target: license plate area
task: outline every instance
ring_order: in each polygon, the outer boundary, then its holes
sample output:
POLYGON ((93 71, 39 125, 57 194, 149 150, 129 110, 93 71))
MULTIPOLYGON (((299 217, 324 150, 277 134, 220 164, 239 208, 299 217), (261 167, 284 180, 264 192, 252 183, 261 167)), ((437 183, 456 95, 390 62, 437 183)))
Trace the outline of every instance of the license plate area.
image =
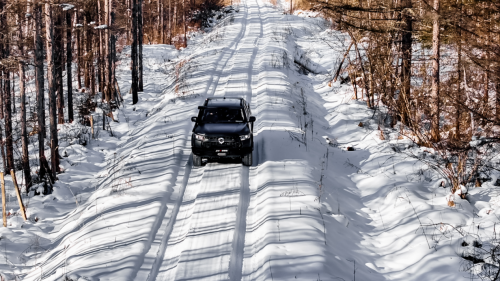
POLYGON ((229 150, 216 150, 217 155, 220 156, 226 156, 228 151, 229 150))

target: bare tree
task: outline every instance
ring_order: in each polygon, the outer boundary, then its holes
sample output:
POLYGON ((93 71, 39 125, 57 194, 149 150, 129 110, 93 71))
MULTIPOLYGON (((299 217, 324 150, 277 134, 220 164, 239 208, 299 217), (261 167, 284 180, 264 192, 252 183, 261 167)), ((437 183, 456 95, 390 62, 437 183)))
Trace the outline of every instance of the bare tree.
POLYGON ((64 56, 63 53, 64 49, 63 47, 62 10, 58 7, 53 15, 55 19, 54 27, 53 48, 54 53, 53 60, 54 58, 55 78, 55 82, 57 101, 57 108, 58 124, 64 124, 64 103, 63 80, 63 60, 64 56))
POLYGON ((58 142, 57 127, 56 100, 55 89, 55 78, 54 53, 53 46, 54 42, 53 33, 52 8, 52 1, 45 4, 46 38, 47 66, 47 74, 49 97, 49 108, 50 126, 51 148, 51 162, 53 177, 56 178, 56 173, 60 171, 59 168, 58 142))
POLYGON ((138 101, 138 56, 137 51, 138 39, 137 24, 138 26, 137 4, 137 0, 132 0, 132 44, 131 48, 132 70, 132 81, 131 88, 133 104, 136 104, 138 101))
POLYGON ((433 37, 432 41, 433 45, 433 54, 432 77, 432 91, 431 95, 432 101, 431 126, 431 139, 435 142, 439 141, 440 137, 439 128, 440 124, 439 120, 440 116, 440 106, 439 87, 440 79, 439 75, 440 59, 440 31, 439 12, 440 0, 434 0, 433 13, 433 37))
POLYGON ((35 29, 34 43, 35 47, 34 57, 35 71, 35 78, 37 101, 37 111, 38 133, 39 157, 39 177, 42 178, 45 176, 45 151, 44 138, 46 137, 45 124, 45 113, 44 90, 44 79, 43 56, 42 23, 42 8, 40 3, 36 3, 34 7, 35 29))
POLYGON ((21 111, 21 129, 22 151, 22 163, 24 174, 25 181, 26 185, 26 192, 28 192, 32 184, 31 174, 29 162, 27 131, 26 116, 26 101, 25 84, 24 79, 25 81, 25 75, 24 64, 26 63, 21 60, 19 62, 19 76, 21 111))
POLYGON ((74 120, 73 108, 73 102, 72 73, 72 63, 73 59, 72 52, 72 29, 71 10, 65 10, 66 22, 66 71, 68 99, 68 118, 70 123, 74 120))
POLYGON ((402 88, 401 89, 401 93, 398 97, 399 110, 402 122, 405 124, 409 124, 410 118, 411 118, 410 113, 411 77, 412 49, 412 33, 413 29, 412 16, 410 12, 412 7, 412 0, 401 0, 402 10, 402 18, 403 28, 401 50, 402 54, 401 77, 402 88))
POLYGON ((138 2, 137 14, 137 18, 138 48, 138 90, 139 92, 143 92, 143 38, 144 34, 143 29, 143 0, 137 0, 138 2))

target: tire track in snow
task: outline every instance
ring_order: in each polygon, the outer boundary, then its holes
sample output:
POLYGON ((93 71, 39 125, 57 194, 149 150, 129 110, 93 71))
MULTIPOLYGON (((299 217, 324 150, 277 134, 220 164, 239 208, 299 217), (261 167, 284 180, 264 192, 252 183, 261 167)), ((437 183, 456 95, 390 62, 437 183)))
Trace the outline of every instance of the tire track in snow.
MULTIPOLYGON (((230 280, 241 280, 243 271, 243 263, 245 256, 245 239, 247 235, 247 222, 248 210, 251 198, 250 193, 250 167, 243 167, 240 191, 240 195, 233 239, 229 268, 229 274, 230 280)), ((252 103, 253 91, 258 86, 259 63, 255 63, 257 55, 259 51, 259 43, 263 35, 263 26, 260 5, 256 0, 251 9, 257 9, 257 15, 252 14, 249 20, 251 26, 248 30, 246 37, 247 44, 243 46, 239 53, 246 53, 249 59, 240 64, 240 67, 247 76, 246 93, 244 97, 251 106, 254 111, 257 109, 252 103), (258 28, 252 21, 258 20, 258 28)), ((258 153, 258 144, 255 142, 253 155, 254 161, 253 166, 257 165, 259 160, 258 153)), ((238 96, 242 94, 235 92, 226 92, 226 95, 238 96)), ((258 113, 253 111, 253 115, 258 117, 258 113)), ((237 75, 234 81, 238 84, 237 75)), ((228 89, 239 89, 233 86, 228 89)))
MULTIPOLYGON (((245 4, 245 17, 242 22, 241 28, 236 37, 232 42, 229 47, 225 48, 221 55, 215 71, 215 73, 220 75, 212 75, 209 83, 208 84, 208 95, 215 95, 216 90, 220 89, 221 84, 219 82, 226 72, 229 80, 229 74, 233 66, 226 67, 231 58, 234 61, 235 54, 244 35, 246 30, 248 13, 248 9, 245 4)), ((175 204, 175 209, 169 217, 169 219, 164 219, 161 227, 162 229, 167 228, 166 230, 157 232, 155 240, 157 240, 161 237, 161 242, 158 248, 157 253, 152 265, 147 264, 142 267, 147 267, 152 266, 148 276, 148 280, 155 280, 164 267, 163 263, 165 256, 166 249, 169 244, 169 240, 176 222, 179 215, 180 204, 184 204, 185 198, 180 202, 175 204)), ((172 265, 172 260, 166 263, 172 265)), ((194 204, 197 200, 194 200, 192 205, 195 206, 194 204)), ((227 82, 221 85, 227 86, 227 82)), ((194 178, 199 177, 195 173, 194 178)), ((184 226, 186 220, 184 218, 183 224, 184 226)))
POLYGON ((162 280, 192 280, 196 279, 223 280, 229 279, 229 261, 231 254, 234 229, 241 185, 241 180, 249 178, 243 176, 243 170, 248 168, 232 164, 215 164, 209 163, 200 186, 200 190, 196 198, 189 227, 183 227, 189 229, 175 269, 172 273, 165 276, 162 280))
MULTIPOLYGON (((178 198, 173 211, 169 219, 165 218, 167 222, 166 228, 163 234, 161 243, 158 249, 156 257, 149 274, 146 280, 157 280, 158 274, 162 266, 166 251, 169 244, 175 239, 184 239, 186 235, 179 235, 175 237, 174 229, 182 220, 182 226, 184 226, 186 221, 192 215, 188 210, 192 210, 196 200, 191 198, 194 196, 189 192, 197 191, 197 184, 202 180, 205 168, 192 169, 192 157, 187 165, 185 174, 182 180, 181 192, 178 198), (190 187, 188 192, 186 193, 188 186, 190 187)), ((183 232, 183 227, 176 227, 177 235, 179 231, 183 232)), ((179 241, 174 244, 180 243, 179 241)))
MULTIPOLYGON (((250 199, 249 178, 249 168, 240 166, 242 164, 225 165, 207 164, 209 169, 205 172, 201 183, 202 189, 194 201, 191 214, 174 226, 180 228, 176 237, 172 236, 172 241, 168 241, 168 245, 173 245, 174 249, 173 253, 166 256, 156 280, 164 280, 219 279, 227 279, 236 280, 241 279, 246 230, 246 215, 250 199), (206 219, 207 213, 212 213, 212 222, 206 219), (207 205, 206 199, 212 199, 214 203, 207 205), (236 212, 232 212, 233 207, 236 208, 236 212)), ((220 73, 225 78, 217 77, 217 89, 213 91, 215 97, 223 93, 227 96, 234 96, 229 91, 236 88, 240 91, 237 96, 241 96, 241 81, 246 86, 245 97, 251 103, 252 91, 252 77, 253 63, 257 54, 257 39, 262 36, 262 26, 254 30, 251 21, 260 20, 260 14, 249 13, 248 10, 260 10, 258 6, 253 3, 250 7, 246 5, 245 34, 244 39, 239 41, 230 55, 231 63, 227 65, 229 58, 224 64, 224 69, 220 73), (238 75, 244 74, 243 80, 238 80, 238 75), (219 84, 220 79, 226 83, 219 84)))
MULTIPOLYGON (((183 176, 182 190, 180 193, 180 202, 176 202, 172 214, 167 216, 167 211, 163 212, 162 216, 164 217, 160 226, 155 235, 153 241, 160 241, 158 249, 151 249, 151 244, 150 246, 149 253, 156 250, 155 260, 149 264, 145 259, 139 271, 139 275, 150 268, 149 274, 147 276, 147 280, 155 280, 163 261, 167 245, 178 215, 181 204, 183 204, 183 198, 187 183, 190 177, 191 167, 190 165, 183 176)), ((213 96, 219 87, 219 82, 225 71, 226 72, 231 72, 227 70, 227 64, 230 59, 233 58, 240 42, 245 33, 246 27, 248 10, 245 3, 244 9, 245 13, 240 30, 229 46, 224 48, 219 57, 215 72, 210 76, 210 80, 207 84, 207 94, 213 96)), ((143 279, 141 276, 136 276, 136 280, 143 279)), ((196 172, 193 177, 196 178, 199 176, 196 172)))
POLYGON ((233 237, 232 249, 230 258, 229 269, 229 274, 230 280, 241 280, 244 254, 245 239, 246 231, 246 220, 248 208, 250 201, 249 171, 249 167, 242 167, 242 172, 240 192, 240 196, 237 213, 236 221, 236 225, 233 237))

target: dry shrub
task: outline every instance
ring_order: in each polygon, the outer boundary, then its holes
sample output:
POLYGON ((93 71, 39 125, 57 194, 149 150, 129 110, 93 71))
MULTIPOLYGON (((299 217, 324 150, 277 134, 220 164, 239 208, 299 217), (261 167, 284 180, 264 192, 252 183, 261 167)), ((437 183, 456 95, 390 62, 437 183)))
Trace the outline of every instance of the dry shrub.
POLYGON ((234 5, 232 6, 240 4, 242 2, 239 0, 223 0, 222 2, 224 6, 225 6, 234 5))
POLYGON ((296 10, 311 10, 313 7, 312 3, 308 1, 298 0, 293 0, 295 1, 292 4, 294 12, 296 10))

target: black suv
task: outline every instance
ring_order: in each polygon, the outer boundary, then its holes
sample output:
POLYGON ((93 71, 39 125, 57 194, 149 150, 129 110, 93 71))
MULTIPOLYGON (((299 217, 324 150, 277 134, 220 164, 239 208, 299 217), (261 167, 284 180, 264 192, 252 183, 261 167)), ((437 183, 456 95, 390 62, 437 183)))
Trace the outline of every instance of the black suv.
POLYGON ((242 159, 243 164, 247 166, 252 166, 253 136, 253 125, 256 119, 251 113, 250 108, 246 101, 242 98, 207 98, 203 106, 199 106, 199 112, 197 117, 192 117, 191 120, 195 123, 191 140, 194 166, 202 166, 202 158, 214 160, 223 159, 242 159))

